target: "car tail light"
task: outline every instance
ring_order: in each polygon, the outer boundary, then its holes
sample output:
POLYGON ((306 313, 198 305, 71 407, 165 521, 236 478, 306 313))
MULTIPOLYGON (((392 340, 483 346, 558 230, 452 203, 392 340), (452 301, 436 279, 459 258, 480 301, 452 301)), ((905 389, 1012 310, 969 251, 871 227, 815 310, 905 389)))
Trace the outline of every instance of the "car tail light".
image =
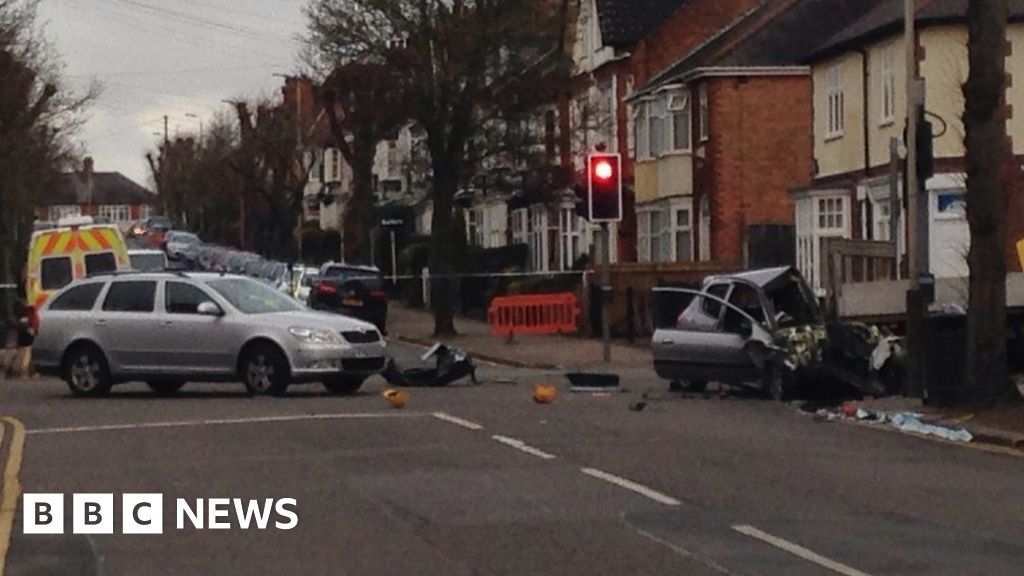
POLYGON ((380 290, 374 290, 369 293, 370 298, 381 299, 386 299, 386 294, 384 291, 380 290))
POLYGON ((338 291, 335 286, 329 283, 320 282, 315 285, 315 289, 318 293, 325 294, 334 294, 338 291))

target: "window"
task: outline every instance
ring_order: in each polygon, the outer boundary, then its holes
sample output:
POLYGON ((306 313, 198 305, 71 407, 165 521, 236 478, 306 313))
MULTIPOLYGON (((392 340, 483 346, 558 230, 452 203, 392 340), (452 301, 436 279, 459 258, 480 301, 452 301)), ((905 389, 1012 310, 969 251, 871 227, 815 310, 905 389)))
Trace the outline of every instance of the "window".
MULTIPOLYGON (((735 283, 729 297, 728 302, 748 314, 755 320, 763 323, 765 319, 764 311, 758 291, 751 286, 743 283, 735 283)), ((723 327, 726 332, 739 333, 744 323, 749 322, 749 320, 732 307, 727 307, 723 327)))
POLYGON ((50 306, 50 310, 55 311, 87 311, 92 309, 99 294, 103 287, 103 284, 99 282, 95 282, 77 286, 71 289, 57 297, 50 306))
POLYGON ((106 296, 103 306, 103 311, 126 312, 152 312, 154 308, 156 281, 121 281, 112 283, 106 296))
POLYGON ((700 141, 703 142, 707 141, 709 137, 709 106, 707 84, 701 84, 698 90, 699 110, 699 121, 700 141))
POLYGON ((484 247, 484 218, 483 209, 477 209, 472 209, 467 211, 467 239, 472 246, 484 247))
POLYGON ((674 209, 673 233, 674 237, 674 261, 680 262, 685 261, 691 261, 693 258, 691 209, 687 208, 674 209))
POLYGON ((649 106, 649 153, 650 157, 655 158, 659 156, 664 152, 666 140, 665 136, 666 124, 666 115, 667 105, 666 98, 663 96, 652 101, 649 106))
POLYGON ((328 166, 325 180, 331 182, 336 182, 341 180, 341 175, 342 171, 341 166, 341 154, 339 150, 335 149, 327 150, 328 166))
MULTIPOLYGON (((302 311, 304 306, 292 298, 275 289, 260 282, 246 278, 236 278, 219 279, 208 282, 209 286, 227 300, 237 309, 244 314, 254 314, 302 311)), ((330 275, 328 270, 325 277, 330 275)))
POLYGON ((73 278, 72 273, 72 265, 70 257, 55 257, 42 259, 40 269, 41 279, 41 286, 43 290, 55 290, 63 287, 71 282, 73 278))
POLYGON ((171 314, 198 314, 198 305, 204 302, 213 301, 208 295, 198 288, 192 285, 181 282, 167 282, 165 292, 165 303, 166 311, 171 314))
POLYGON ((84 259, 85 261, 86 276, 91 276, 116 271, 117 267, 115 256, 112 252, 101 252, 103 253, 86 254, 84 259))
POLYGON ((564 207, 559 210, 560 218, 559 226, 560 240, 560 257, 562 270, 570 270, 582 253, 581 240, 581 228, 580 219, 576 212, 575 207, 564 207))
POLYGON ((122 223, 130 221, 130 207, 127 205, 102 205, 99 209, 99 216, 104 217, 115 223, 122 223))
POLYGON ((668 110, 670 114, 670 125, 671 135, 670 142, 672 151, 685 151, 690 149, 690 113, 689 98, 684 94, 673 94, 669 96, 668 110))
POLYGON ((545 156, 547 160, 551 161, 555 158, 556 152, 556 121, 555 110, 546 110, 544 119, 545 125, 545 138, 544 142, 545 150, 545 156))
POLYGON ((129 259, 131 268, 135 270, 146 271, 160 271, 165 269, 167 264, 165 254, 159 251, 145 252, 129 253, 129 259))
POLYGON ((838 65, 834 65, 827 70, 826 81, 827 107, 827 114, 826 137, 831 138, 843 136, 844 124, 844 94, 842 88, 842 81, 840 69, 838 65))
POLYGON ((894 49, 890 46, 882 51, 881 62, 881 123, 886 124, 893 123, 895 116, 895 100, 896 94, 894 60, 894 49))
POLYGON ((640 160, 646 160, 650 158, 650 151, 648 135, 648 120, 647 116, 649 107, 648 102, 638 102, 635 107, 634 127, 636 148, 636 157, 640 160))
POLYGON ((664 262, 672 259, 672 247, 671 243, 672 233, 668 217, 670 212, 662 207, 638 211, 638 257, 641 262, 664 262))
POLYGON ((139 218, 144 221, 150 218, 152 213, 152 206, 148 205, 141 205, 139 208, 139 218))
POLYGON ((706 292, 712 296, 717 297, 717 299, 707 298, 702 298, 701 309, 708 317, 718 319, 722 306, 720 299, 724 299, 728 290, 728 284, 714 284, 708 288, 706 292))
POLYGON ((530 251, 532 271, 545 271, 548 269, 547 250, 547 214, 545 206, 534 206, 529 209, 529 237, 528 242, 530 251))
POLYGON ((827 197, 817 199, 817 208, 818 230, 840 230, 845 229, 845 214, 843 197, 827 197))
POLYGON ((517 209, 512 212, 512 244, 527 244, 528 240, 527 235, 527 227, 528 213, 527 209, 523 208, 521 209, 517 209))

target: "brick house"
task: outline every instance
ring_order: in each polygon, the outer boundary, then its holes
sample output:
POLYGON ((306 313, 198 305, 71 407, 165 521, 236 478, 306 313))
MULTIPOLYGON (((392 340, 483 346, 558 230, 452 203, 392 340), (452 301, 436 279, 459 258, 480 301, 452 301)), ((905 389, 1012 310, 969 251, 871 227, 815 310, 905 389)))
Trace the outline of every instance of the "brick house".
MULTIPOLYGON (((825 238, 844 238, 890 242, 890 140, 896 138, 901 148, 906 115, 906 71, 904 61, 903 11, 899 2, 885 2, 866 8, 844 29, 825 42, 807 58, 813 77, 813 154, 816 173, 810 186, 794 188, 798 265, 816 288, 822 288, 825 238)), ((966 276, 969 233, 966 218, 966 183, 962 118, 964 103, 961 87, 968 75, 966 11, 968 0, 918 1, 916 21, 918 75, 925 80, 925 108, 934 128, 935 175, 923 183, 928 193, 929 219, 929 270, 938 278, 966 276)), ((1007 42, 1007 130, 1014 158, 1007 173, 1009 214, 1016 215, 1024 211, 1020 172, 1024 164, 1024 117, 1013 112, 1024 107, 1024 89, 1012 81, 1024 73, 1024 2, 1011 0, 1007 42)), ((1007 266, 1010 271, 1021 270, 1014 244, 1024 236, 1024 218, 1007 218, 1007 266)), ((906 219, 900 207, 897 243, 900 256, 905 255, 906 219)), ((901 203, 903 194, 901 182, 896 191, 901 203)))
POLYGON ((667 39, 667 30, 648 38, 647 60, 634 62, 639 78, 654 71, 630 98, 635 135, 639 261, 655 262, 691 260, 733 262, 749 267, 794 263, 793 206, 788 190, 809 183, 812 176, 812 88, 809 67, 799 64, 808 54, 874 0, 767 0, 756 4, 738 1, 706 6, 691 5, 679 13, 693 12, 678 25, 692 34, 689 40, 682 33, 673 40, 678 49, 690 48, 667 67, 656 67, 667 59, 667 50, 655 51, 659 38, 667 39), (710 31, 711 35, 699 42, 695 38, 710 31))
POLYGON ((36 208, 36 218, 40 221, 56 222, 63 217, 86 215, 106 218, 126 231, 133 221, 147 219, 154 210, 157 199, 155 194, 118 172, 94 172, 94 160, 87 156, 83 161, 82 170, 61 174, 56 187, 43 196, 36 208))

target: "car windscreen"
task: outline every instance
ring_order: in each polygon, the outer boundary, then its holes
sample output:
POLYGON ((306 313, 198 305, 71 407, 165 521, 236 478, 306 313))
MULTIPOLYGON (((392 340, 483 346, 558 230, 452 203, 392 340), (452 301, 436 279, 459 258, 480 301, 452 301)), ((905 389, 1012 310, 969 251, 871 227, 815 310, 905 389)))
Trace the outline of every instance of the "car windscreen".
POLYGON ((55 290, 63 287, 72 281, 72 268, 71 257, 59 257, 47 258, 42 260, 40 266, 41 286, 43 290, 55 290))
POLYGON ((301 282, 302 286, 307 287, 312 287, 320 278, 319 274, 311 273, 306 273, 303 277, 301 282))
POLYGON ((791 278, 766 292, 766 296, 772 303, 780 327, 789 327, 821 322, 821 314, 812 293, 799 278, 791 278))
POLYGON ((341 284, 351 281, 357 281, 364 285, 368 290, 377 290, 381 289, 383 282, 383 276, 378 272, 355 268, 339 267, 328 267, 321 277, 332 280, 339 284, 341 284))
POLYGON ((116 271, 117 267, 116 258, 112 252, 102 252, 100 253, 86 254, 84 258, 85 263, 86 275, 89 276, 116 271))
POLYGON ((224 278, 209 281, 208 285, 227 300, 233 307, 246 314, 254 314, 299 311, 305 309, 297 301, 261 283, 245 278, 224 278))
POLYGON ((143 271, 160 271, 165 269, 165 256, 161 253, 131 254, 129 256, 132 269, 143 271))

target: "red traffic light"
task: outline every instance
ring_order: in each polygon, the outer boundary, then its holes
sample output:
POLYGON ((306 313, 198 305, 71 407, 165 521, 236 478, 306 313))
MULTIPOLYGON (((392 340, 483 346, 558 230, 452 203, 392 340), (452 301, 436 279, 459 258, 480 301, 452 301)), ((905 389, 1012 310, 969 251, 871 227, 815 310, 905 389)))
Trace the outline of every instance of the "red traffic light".
POLYGON ((595 153, 589 155, 587 159, 588 170, 587 205, 590 222, 614 222, 622 219, 622 198, 621 157, 614 153, 595 153))

